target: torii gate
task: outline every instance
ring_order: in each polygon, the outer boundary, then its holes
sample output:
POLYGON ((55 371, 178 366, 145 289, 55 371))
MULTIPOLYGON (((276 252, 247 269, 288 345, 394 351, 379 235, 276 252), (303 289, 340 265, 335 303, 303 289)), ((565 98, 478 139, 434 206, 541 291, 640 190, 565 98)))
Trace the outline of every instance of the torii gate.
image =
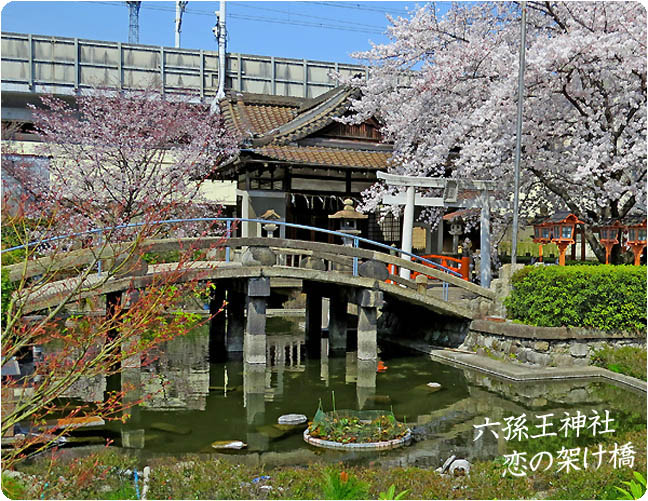
MULTIPOLYGON (((480 239, 481 269, 480 278, 482 287, 489 288, 491 279, 490 232, 490 209, 489 192, 494 190, 496 183, 492 181, 461 179, 421 177, 389 174, 385 172, 377 172, 377 178, 385 181, 387 185, 407 187, 406 193, 397 195, 383 195, 382 203, 389 205, 405 205, 404 213, 401 249, 407 252, 412 253, 412 237, 415 206, 466 208, 480 208, 480 239), (416 193, 416 187, 443 189, 443 197, 425 197, 416 193), (459 199, 459 190, 466 190, 479 191, 479 196, 473 199, 459 199)), ((401 276, 409 278, 409 270, 401 270, 401 276)))

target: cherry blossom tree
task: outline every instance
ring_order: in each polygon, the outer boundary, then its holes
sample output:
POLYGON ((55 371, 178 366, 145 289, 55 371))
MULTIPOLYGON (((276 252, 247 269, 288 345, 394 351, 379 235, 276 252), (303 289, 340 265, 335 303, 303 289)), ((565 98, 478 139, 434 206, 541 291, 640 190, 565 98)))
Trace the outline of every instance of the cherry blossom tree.
MULTIPOLYGON (((521 215, 532 216, 542 204, 556 210, 568 209, 589 224, 585 236, 600 260, 605 253, 589 228, 607 217, 620 218, 637 210, 646 212, 646 9, 639 2, 527 2, 528 18, 521 169, 521 215)), ((394 143, 393 172, 421 176, 453 176, 497 181, 498 195, 506 210, 500 216, 500 229, 510 224, 511 215, 521 11, 518 3, 456 3, 443 15, 439 15, 434 3, 418 10, 409 18, 390 18, 388 32, 391 42, 354 55, 370 64, 370 76, 365 83, 360 76, 346 81, 362 89, 362 96, 352 104, 355 114, 350 120, 362 120, 374 114, 382 119, 384 139, 394 143)), ((377 184, 365 193, 365 209, 375 209, 385 188, 377 184)))
MULTIPOLYGON (((3 130, 3 178, 2 249, 21 247, 2 254, 2 347, 3 375, 13 361, 23 363, 34 345, 56 347, 35 363, 33 370, 3 377, 2 437, 10 437, 20 422, 30 431, 15 441, 13 448, 2 456, 6 468, 30 454, 51 446, 75 425, 74 419, 90 415, 111 419, 127 417, 126 409, 140 401, 128 398, 128 387, 110 394, 105 400, 72 406, 64 400, 75 387, 92 378, 117 374, 125 364, 147 364, 153 348, 205 321, 180 311, 188 297, 209 295, 209 289, 189 263, 196 258, 198 239, 193 239, 182 247, 175 262, 148 268, 144 261, 153 239, 169 228, 155 223, 173 216, 218 215, 218 206, 204 199, 199 189, 214 167, 234 153, 235 141, 227 132, 220 116, 210 114, 208 108, 184 101, 170 101, 154 91, 126 94, 99 90, 77 99, 75 108, 56 98, 43 98, 46 109, 34 109, 35 127, 41 143, 26 153, 10 130, 3 130), (113 302, 85 299, 112 280, 130 280, 127 291, 113 302), (27 305, 50 296, 55 300, 34 315, 27 305), (96 315, 75 314, 88 308, 96 315), (110 228, 92 235, 87 231, 110 228), (56 235, 67 235, 59 240, 51 240, 56 235)), ((198 237, 215 233, 213 228, 193 228, 198 237)), ((216 237, 213 248, 224 241, 216 237)))
POLYGON ((97 89, 92 92, 78 97, 73 107, 63 100, 49 96, 42 98, 42 107, 32 107, 35 128, 41 144, 36 150, 36 155, 49 158, 48 176, 34 176, 18 162, 3 161, 4 171, 19 181, 23 190, 40 203, 37 212, 47 205, 57 205, 60 211, 65 209, 76 215, 75 228, 122 225, 141 220, 147 215, 160 219, 181 215, 199 215, 207 210, 209 203, 202 194, 200 187, 218 164, 234 154, 237 139, 231 136, 219 114, 210 114, 207 106, 190 102, 189 98, 167 98, 156 90, 117 92, 107 89, 97 89))

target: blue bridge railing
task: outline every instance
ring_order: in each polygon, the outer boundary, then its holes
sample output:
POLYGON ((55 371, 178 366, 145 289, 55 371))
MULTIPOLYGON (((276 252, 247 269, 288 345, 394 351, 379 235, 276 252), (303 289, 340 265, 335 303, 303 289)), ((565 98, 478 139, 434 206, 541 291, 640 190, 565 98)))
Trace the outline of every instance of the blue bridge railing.
MULTIPOLYGON (((267 224, 271 223, 280 226, 291 228, 307 230, 340 237, 346 241, 351 240, 353 247, 358 248, 361 243, 385 250, 389 253, 398 253, 401 257, 406 256, 415 262, 419 262, 454 276, 462 277, 460 273, 431 260, 424 258, 413 253, 362 237, 348 234, 343 232, 281 221, 260 219, 219 217, 201 218, 173 219, 129 224, 100 228, 42 239, 25 244, 1 250, 2 254, 20 249, 33 248, 52 242, 83 236, 102 234, 109 231, 155 225, 198 223, 204 222, 211 223, 225 223, 224 236, 229 239, 232 235, 232 224, 241 222, 267 224)), ((353 275, 358 276, 358 257, 353 257, 353 275)), ((443 281, 443 296, 447 301, 448 289, 448 282, 443 281)), ((226 246, 226 261, 231 261, 230 248, 226 246)))

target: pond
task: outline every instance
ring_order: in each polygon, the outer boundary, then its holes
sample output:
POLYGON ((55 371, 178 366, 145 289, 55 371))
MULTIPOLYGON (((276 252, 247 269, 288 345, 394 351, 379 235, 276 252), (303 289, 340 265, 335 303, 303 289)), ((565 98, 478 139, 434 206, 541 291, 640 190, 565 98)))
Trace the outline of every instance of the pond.
POLYGON ((471 460, 491 459, 516 449, 556 451, 565 444, 594 445, 601 440, 584 428, 577 439, 572 432, 567 440, 559 432, 561 421, 580 412, 590 421, 597 415, 613 419, 609 428, 618 432, 646 428, 646 394, 616 387, 606 383, 582 380, 516 383, 434 362, 429 357, 405 352, 392 345, 381 346, 380 358, 387 370, 376 371, 376 364, 358 361, 354 352, 335 358, 326 356, 312 361, 305 356, 304 335, 298 321, 269 319, 268 366, 246 365, 239 361, 209 363, 209 337, 206 329, 172 341, 160 349, 156 362, 140 369, 126 369, 122 377, 107 381, 86 382, 78 388, 88 399, 105 389, 119 389, 123 383, 136 389, 128 394, 135 399, 147 393, 153 396, 131 410, 127 423, 111 422, 102 428, 78 431, 76 440, 83 444, 83 436, 110 436, 126 453, 139 455, 143 461, 152 456, 202 453, 250 464, 283 465, 322 461, 395 465, 439 466, 451 454, 471 460), (382 409, 391 411, 412 429, 415 439, 410 446, 392 451, 365 453, 324 450, 305 444, 300 430, 291 432, 273 426, 282 414, 301 413, 312 419, 321 401, 322 409, 382 409), (527 420, 529 435, 537 434, 533 427, 540 419, 551 420, 557 436, 507 441, 501 427, 493 433, 485 426, 480 434, 475 427, 490 421, 504 424, 520 417, 527 420), (245 450, 219 452, 212 448, 211 442, 238 439, 249 445, 245 450), (440 383, 441 389, 434 392, 426 385, 430 382, 440 383))

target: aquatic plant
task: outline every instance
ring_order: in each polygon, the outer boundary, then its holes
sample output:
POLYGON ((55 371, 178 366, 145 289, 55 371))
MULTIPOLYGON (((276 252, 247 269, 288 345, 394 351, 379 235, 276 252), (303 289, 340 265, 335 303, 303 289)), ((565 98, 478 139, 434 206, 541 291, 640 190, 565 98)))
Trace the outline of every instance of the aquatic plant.
POLYGON ((351 443, 367 443, 391 440, 403 437, 407 434, 408 429, 404 424, 397 421, 392 413, 385 411, 364 411, 364 415, 368 412, 372 413, 371 418, 365 419, 362 411, 337 411, 325 413, 319 409, 314 419, 309 425, 308 432, 313 437, 346 444, 351 443))

